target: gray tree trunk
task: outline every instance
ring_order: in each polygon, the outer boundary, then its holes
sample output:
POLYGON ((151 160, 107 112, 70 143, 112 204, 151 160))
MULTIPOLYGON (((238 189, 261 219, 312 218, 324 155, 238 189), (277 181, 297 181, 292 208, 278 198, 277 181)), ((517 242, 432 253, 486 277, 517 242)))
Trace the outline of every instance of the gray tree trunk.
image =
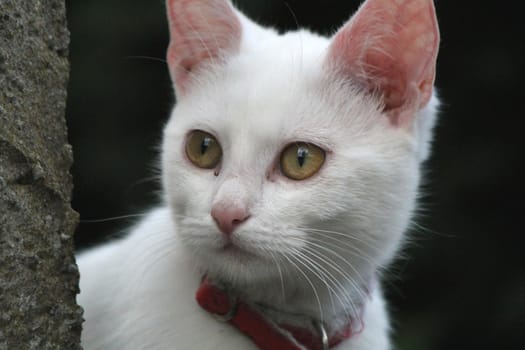
POLYGON ((72 149, 67 143, 65 119, 66 88, 68 76, 68 50, 69 34, 66 27, 65 6, 64 0, 0 0, 0 349, 80 349, 81 311, 75 300, 78 289, 78 271, 74 260, 72 236, 77 222, 77 215, 70 207, 72 183, 69 171, 72 160, 72 149))

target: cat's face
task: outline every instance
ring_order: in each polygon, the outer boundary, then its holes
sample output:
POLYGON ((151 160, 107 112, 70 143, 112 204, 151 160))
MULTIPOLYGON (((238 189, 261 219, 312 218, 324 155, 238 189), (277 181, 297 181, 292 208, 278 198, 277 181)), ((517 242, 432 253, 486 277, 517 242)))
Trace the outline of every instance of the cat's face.
POLYGON ((282 36, 255 27, 241 18, 244 40, 234 55, 212 59, 200 66, 194 77, 174 78, 179 85, 178 103, 165 129, 162 160, 163 178, 168 204, 172 207, 179 234, 185 244, 198 258, 203 269, 213 275, 229 281, 247 281, 293 275, 321 264, 326 270, 344 269, 351 275, 370 272, 391 258, 409 222, 414 206, 419 177, 419 164, 426 147, 426 135, 432 121, 433 103, 418 112, 412 128, 397 127, 385 113, 385 103, 378 94, 372 94, 336 73, 325 61, 329 60, 331 41, 303 31, 282 36))
MULTIPOLYGON (((164 179, 169 202, 173 207, 179 231, 185 243, 201 257, 206 269, 219 270, 221 274, 250 277, 278 273, 273 258, 284 264, 294 262, 300 254, 320 254, 341 263, 335 252, 356 264, 364 264, 369 260, 383 262, 390 256, 407 224, 412 208, 418 180, 418 161, 411 136, 403 130, 392 128, 380 111, 378 102, 326 79, 326 72, 318 67, 307 67, 308 59, 303 55, 303 66, 293 64, 295 58, 285 55, 265 62, 257 53, 232 59, 227 66, 215 70, 209 77, 202 76, 202 84, 195 85, 194 92, 180 100, 166 128, 164 143, 164 179), (293 180, 285 174, 283 152, 288 146, 299 142, 310 143, 323 150, 325 159, 318 171, 303 180, 293 180), (222 150, 219 162, 211 169, 201 168, 191 162, 186 150, 191 132, 201 130, 213 136, 222 150), (250 217, 228 236, 221 232, 211 214, 214 204, 222 201, 237 203, 247 207, 250 217), (230 249, 230 242, 239 249, 230 249), (255 62, 260 69, 252 69, 255 62)), ((308 39, 308 33, 300 33, 291 42, 308 39)), ((321 53, 324 44, 318 42, 321 53)))

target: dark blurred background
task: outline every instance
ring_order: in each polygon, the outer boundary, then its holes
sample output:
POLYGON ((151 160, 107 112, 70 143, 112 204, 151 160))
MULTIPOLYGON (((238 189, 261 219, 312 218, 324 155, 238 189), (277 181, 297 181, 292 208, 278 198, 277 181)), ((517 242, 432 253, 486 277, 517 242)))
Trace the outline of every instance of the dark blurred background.
MULTIPOLYGON (((433 349, 525 349, 525 234, 521 202, 525 199, 524 182, 525 119, 524 106, 525 31, 523 15, 518 2, 472 1, 450 1, 438 0, 436 4, 442 35, 442 43, 438 66, 437 86, 444 101, 432 159, 427 163, 428 177, 424 202, 426 209, 412 235, 414 242, 406 251, 407 258, 395 264, 386 285, 395 324, 395 341, 400 350, 433 349)), ((71 75, 67 114, 70 138, 75 156, 73 171, 75 185, 73 206, 82 215, 75 242, 78 250, 99 242, 130 224, 130 219, 107 219, 140 212, 156 203, 159 188, 154 171, 161 131, 174 101, 166 65, 163 61, 168 40, 163 0, 75 0, 68 2, 69 25, 71 32, 71 75)), ((284 30, 304 26, 323 33, 333 33, 356 9, 361 1, 341 0, 308 1, 304 0, 238 0, 238 5, 254 19, 284 30)))

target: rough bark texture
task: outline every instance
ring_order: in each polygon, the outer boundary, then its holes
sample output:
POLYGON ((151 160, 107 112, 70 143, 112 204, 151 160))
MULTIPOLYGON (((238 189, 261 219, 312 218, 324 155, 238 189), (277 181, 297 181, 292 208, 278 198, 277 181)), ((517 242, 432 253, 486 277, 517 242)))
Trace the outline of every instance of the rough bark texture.
POLYGON ((69 171, 72 160, 72 149, 67 143, 65 119, 66 88, 69 68, 67 59, 69 38, 66 23, 64 0, 0 0, 0 349, 79 349, 82 312, 75 300, 78 289, 78 272, 73 255, 73 234, 78 215, 69 207, 72 183, 69 171))

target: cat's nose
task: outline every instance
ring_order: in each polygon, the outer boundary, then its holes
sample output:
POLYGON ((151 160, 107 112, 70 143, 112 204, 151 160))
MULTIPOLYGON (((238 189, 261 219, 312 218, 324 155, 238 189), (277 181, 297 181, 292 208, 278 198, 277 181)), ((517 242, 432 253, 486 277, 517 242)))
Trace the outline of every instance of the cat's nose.
POLYGON ((215 221, 221 232, 228 236, 241 224, 247 220, 251 216, 247 208, 219 205, 214 205, 211 211, 211 215, 215 221))

